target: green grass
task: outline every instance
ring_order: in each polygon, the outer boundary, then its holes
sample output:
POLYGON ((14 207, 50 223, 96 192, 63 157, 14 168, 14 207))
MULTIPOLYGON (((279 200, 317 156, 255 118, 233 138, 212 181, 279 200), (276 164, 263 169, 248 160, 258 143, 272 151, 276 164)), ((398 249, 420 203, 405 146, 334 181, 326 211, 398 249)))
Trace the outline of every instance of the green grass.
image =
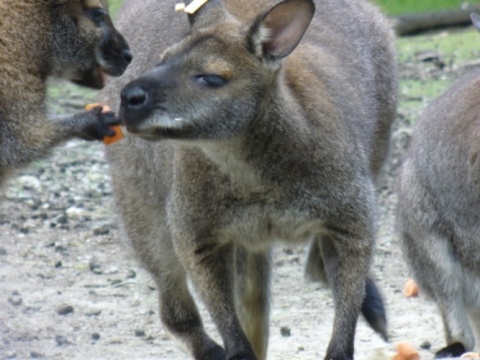
POLYGON ((430 63, 422 63, 417 56, 426 51, 433 51, 439 54, 441 59, 448 67, 457 68, 469 62, 480 58, 480 34, 472 28, 472 30, 443 32, 421 36, 406 37, 397 39, 398 58, 401 76, 399 84, 400 96, 399 110, 411 123, 415 122, 421 110, 435 98, 441 94, 456 80, 460 73, 452 72, 445 72, 440 76, 431 76, 430 72, 435 66, 430 63), (418 69, 423 69, 423 76, 410 77, 405 69, 412 66, 418 69))
POLYGON ((456 8, 460 8, 464 4, 479 4, 480 0, 467 0, 469 1, 461 0, 374 0, 379 6, 383 8, 386 13, 390 15, 395 15, 409 13, 423 12, 436 11, 456 8))

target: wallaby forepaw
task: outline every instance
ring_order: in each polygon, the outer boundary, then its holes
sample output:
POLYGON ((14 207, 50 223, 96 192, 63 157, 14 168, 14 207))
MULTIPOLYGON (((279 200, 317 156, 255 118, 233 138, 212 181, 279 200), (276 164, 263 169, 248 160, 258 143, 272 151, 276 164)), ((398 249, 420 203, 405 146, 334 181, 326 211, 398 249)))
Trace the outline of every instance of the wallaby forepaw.
POLYGON ((440 350, 435 354, 435 359, 450 358, 454 358, 459 357, 466 352, 465 346, 461 343, 460 342, 456 342, 452 344, 451 344, 440 350))
POLYGON ((89 120, 85 127, 83 129, 81 137, 86 140, 102 140, 109 135, 110 137, 115 135, 115 131, 110 127, 121 124, 121 120, 111 111, 107 111, 103 112, 102 108, 96 107, 86 113, 90 115, 89 120))

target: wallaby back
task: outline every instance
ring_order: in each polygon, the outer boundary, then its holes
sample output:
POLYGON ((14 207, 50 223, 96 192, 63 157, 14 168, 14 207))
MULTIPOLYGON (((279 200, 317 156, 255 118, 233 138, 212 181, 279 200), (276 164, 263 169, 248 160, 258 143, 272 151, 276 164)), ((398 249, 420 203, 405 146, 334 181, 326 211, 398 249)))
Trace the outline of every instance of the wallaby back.
POLYGON ((469 318, 476 331, 480 330, 480 228, 480 104, 478 100, 480 95, 480 71, 469 74, 441 96, 432 102, 415 125, 408 155, 402 168, 398 192, 398 229, 403 242, 405 257, 422 291, 436 300, 444 321, 447 346, 436 353, 438 358, 460 356, 463 352, 472 350, 475 343, 474 335, 469 324, 469 318))
MULTIPOLYGON (((430 104, 415 125, 408 156, 403 164, 399 181, 397 223, 406 259, 423 292, 435 300, 442 315, 447 345, 436 353, 436 358, 457 357, 475 347, 475 335, 471 328, 473 325, 476 335, 480 334, 480 251, 480 173, 479 169, 480 107, 480 71, 468 74, 430 104)), ((472 20, 476 28, 480 30, 480 16, 472 13, 472 20)))
POLYGON ((101 139, 113 131, 107 126, 118 123, 111 112, 101 115, 99 109, 74 116, 52 119, 47 119, 45 105, 46 79, 50 76, 61 77, 92 88, 103 88, 104 73, 114 76, 121 75, 131 60, 131 53, 124 39, 113 26, 108 13, 107 3, 103 0, 25 0, 21 1, 0 1, 0 48, 0 185, 7 174, 47 154, 50 149, 61 142, 74 137, 101 139))
POLYGON ((270 247, 277 240, 294 242, 312 240, 318 242, 322 261, 316 265, 324 269, 334 294, 335 304, 334 328, 326 359, 351 359, 356 322, 364 297, 374 238, 376 203, 374 179, 386 155, 390 125, 395 114, 396 84, 392 33, 386 21, 373 6, 363 1, 322 0, 250 1, 210 1, 194 15, 176 14, 171 4, 150 0, 141 2, 127 1, 119 16, 117 25, 125 35, 137 56, 124 77, 113 81, 103 93, 102 100, 117 107, 121 88, 121 115, 131 136, 107 149, 117 205, 125 232, 139 258, 159 284, 162 321, 171 332, 184 342, 195 359, 265 359, 268 342, 270 247), (206 334, 185 280, 187 276, 193 280, 222 336, 224 350, 206 334))

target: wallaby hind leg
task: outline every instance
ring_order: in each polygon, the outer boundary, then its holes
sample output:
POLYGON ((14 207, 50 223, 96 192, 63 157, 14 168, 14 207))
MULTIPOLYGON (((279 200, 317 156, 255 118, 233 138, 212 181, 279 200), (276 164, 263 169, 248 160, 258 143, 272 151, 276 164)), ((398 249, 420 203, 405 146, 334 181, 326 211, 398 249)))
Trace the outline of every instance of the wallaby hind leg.
MULTIPOLYGON (((375 283, 370 276, 367 279, 365 289, 365 297, 362 304, 361 312, 364 317, 373 330, 380 334, 385 341, 388 341, 388 336, 386 314, 383 299, 375 283)), ((312 241, 309 247, 305 272, 306 278, 311 281, 319 281, 328 285, 328 281, 323 258, 321 252, 319 241, 312 241)))
POLYGON ((250 252, 242 247, 237 246, 235 250, 235 302, 237 314, 243 329, 247 337, 252 345, 258 360, 266 360, 269 334, 269 321, 270 275, 271 271, 270 256, 270 251, 255 253, 250 252))
POLYGON ((222 338, 228 360, 258 360, 236 314, 233 283, 234 279, 234 247, 233 243, 225 244, 220 244, 204 239, 198 243, 181 238, 176 240, 176 249, 193 282, 203 299, 214 322, 222 338))
POLYGON ((165 260, 158 262, 154 269, 150 264, 149 269, 154 276, 160 290, 159 299, 161 320, 167 330, 184 344, 196 360, 225 360, 225 351, 208 336, 205 331, 195 303, 188 288, 184 270, 176 259, 173 249, 169 249, 161 255, 176 261, 165 260))
POLYGON ((444 298, 441 302, 437 300, 441 312, 447 346, 437 351, 435 355, 435 359, 450 358, 460 357, 464 353, 470 350, 473 350, 474 342, 474 337, 467 318, 467 312, 463 304, 463 300, 460 295, 456 300, 454 296, 450 296, 448 299, 444 298))
MULTIPOLYGON (((225 360, 225 353, 222 347, 214 342, 205 332, 198 310, 187 285, 186 274, 175 252, 166 223, 161 220, 166 218, 164 211, 160 211, 155 207, 151 207, 133 190, 139 187, 127 186, 126 179, 121 183, 117 184, 117 176, 112 176, 113 182, 116 188, 117 206, 123 216, 123 227, 136 254, 143 266, 147 269, 154 279, 158 287, 159 293, 159 303, 161 320, 167 330, 193 355, 196 360, 225 360)), ((132 181, 141 184, 133 178, 132 181)))
POLYGON ((335 312, 332 336, 327 351, 325 359, 332 360, 353 360, 354 338, 357 321, 365 294, 365 282, 367 277, 372 248, 371 242, 349 236, 344 232, 340 234, 333 233, 330 235, 322 238, 320 247, 328 280, 333 293, 335 312))
POLYGON ((450 236, 442 236, 438 234, 421 233, 409 234, 405 230, 402 234, 406 259, 410 260, 417 280, 421 289, 435 299, 442 317, 447 345, 436 353, 435 358, 443 358, 458 357, 466 351, 471 351, 474 346, 474 336, 469 323, 465 302, 462 275, 463 270, 459 262, 451 256, 455 253, 450 236))

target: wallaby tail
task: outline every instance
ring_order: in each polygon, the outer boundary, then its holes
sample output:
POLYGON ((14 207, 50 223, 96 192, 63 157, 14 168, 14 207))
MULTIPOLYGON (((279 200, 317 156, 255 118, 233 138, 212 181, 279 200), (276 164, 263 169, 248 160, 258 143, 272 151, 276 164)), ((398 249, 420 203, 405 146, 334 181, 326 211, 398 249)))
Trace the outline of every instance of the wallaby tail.
POLYGON ((362 314, 373 330, 380 334, 385 341, 388 341, 387 322, 385 309, 382 297, 375 283, 371 278, 367 278, 366 283, 366 295, 362 304, 361 310, 362 314))
MULTIPOLYGON (((362 304, 361 312, 364 317, 373 330, 380 334, 385 341, 388 341, 387 322, 385 309, 383 299, 374 281, 369 277, 366 281, 365 291, 366 295, 362 304)), ((318 241, 312 241, 309 248, 305 270, 305 276, 307 280, 317 282, 328 284, 327 276, 325 271, 323 259, 318 241)))

